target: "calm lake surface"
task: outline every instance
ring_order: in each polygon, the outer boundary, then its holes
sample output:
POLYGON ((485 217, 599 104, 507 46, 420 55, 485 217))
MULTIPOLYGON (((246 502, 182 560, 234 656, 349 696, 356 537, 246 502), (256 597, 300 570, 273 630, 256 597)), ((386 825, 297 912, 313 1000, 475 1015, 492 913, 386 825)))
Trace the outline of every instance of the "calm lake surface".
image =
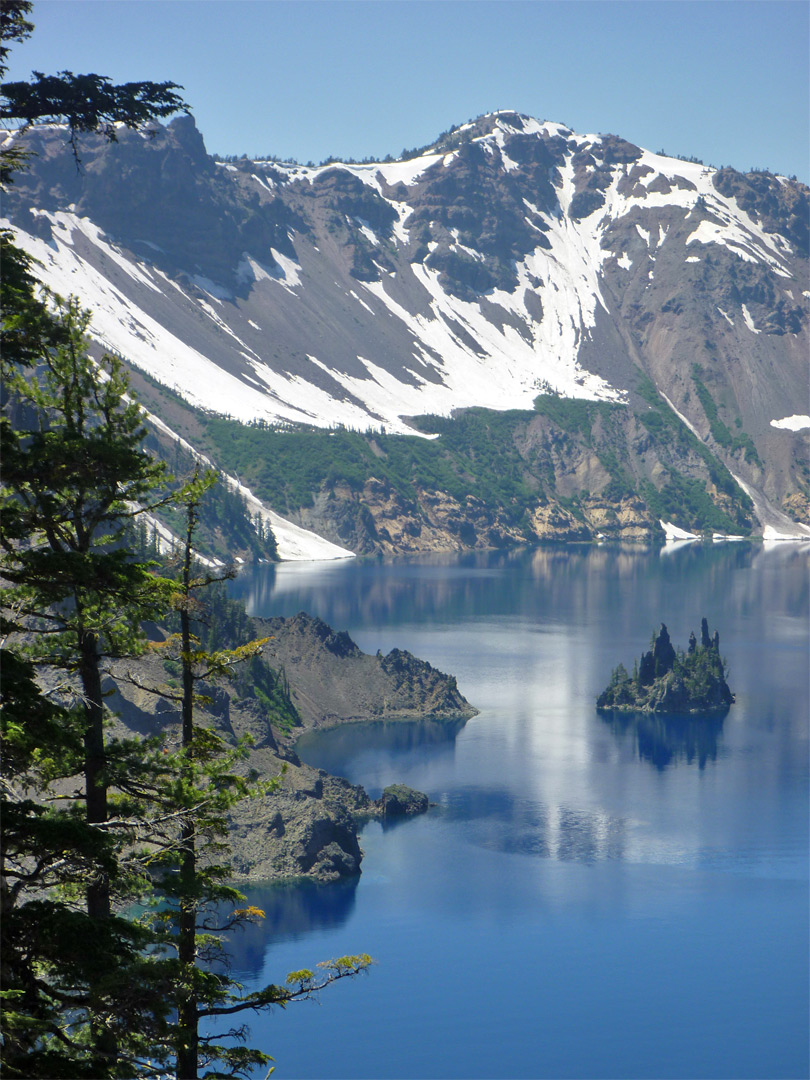
POLYGON ((234 940, 234 971, 249 987, 285 978, 287 972, 347 953, 368 952, 378 961, 367 977, 341 982, 320 998, 251 1020, 252 1042, 275 1056, 277 1078, 778 1078, 808 1077, 808 547, 746 544, 688 546, 664 551, 565 546, 525 552, 258 568, 233 584, 254 614, 314 613, 351 635, 366 652, 402 647, 457 676, 460 690, 481 712, 463 726, 383 724, 338 729, 298 745, 305 760, 363 784, 373 796, 396 780, 425 791, 436 805, 426 816, 385 828, 374 822, 362 831, 363 876, 335 887, 251 887, 249 901, 266 909, 267 921, 234 940), (610 723, 596 714, 593 702, 619 660, 631 667, 662 619, 681 648, 704 614, 717 629, 737 701, 723 722, 610 723))

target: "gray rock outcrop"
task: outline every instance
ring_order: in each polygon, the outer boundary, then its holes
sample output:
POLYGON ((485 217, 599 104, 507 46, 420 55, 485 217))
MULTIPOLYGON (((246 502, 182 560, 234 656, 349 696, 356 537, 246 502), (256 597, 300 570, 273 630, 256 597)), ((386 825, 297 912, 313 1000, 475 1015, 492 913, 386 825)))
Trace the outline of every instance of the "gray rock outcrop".
POLYGON ((383 719, 416 719, 427 718, 443 720, 470 718, 476 712, 458 690, 455 677, 441 672, 406 651, 395 649, 385 656, 364 654, 345 632, 337 633, 318 618, 302 612, 291 618, 256 619, 258 633, 268 638, 263 657, 274 667, 283 669, 289 681, 292 701, 299 714, 303 729, 322 728, 348 722, 383 719))

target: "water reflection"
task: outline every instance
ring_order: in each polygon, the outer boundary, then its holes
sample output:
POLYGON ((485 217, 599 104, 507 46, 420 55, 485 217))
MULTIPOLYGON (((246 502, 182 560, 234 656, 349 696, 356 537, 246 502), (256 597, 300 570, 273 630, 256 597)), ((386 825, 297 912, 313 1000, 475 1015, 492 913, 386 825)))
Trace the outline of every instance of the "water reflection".
MULTIPOLYGON (((309 882, 290 884, 250 884, 239 887, 246 897, 245 906, 252 905, 265 912, 265 918, 241 927, 229 937, 228 951, 232 968, 237 978, 258 978, 262 973, 269 942, 278 942, 298 939, 314 931, 337 928, 347 922, 353 912, 358 879, 353 878, 324 886, 309 882)), ((286 972, 278 972, 271 977, 281 980, 286 976, 286 972)))
POLYGON ((419 722, 379 721, 343 726, 324 731, 307 733, 297 741, 296 750, 303 761, 312 766, 354 780, 359 776, 371 796, 377 798, 388 783, 402 780, 397 770, 407 765, 408 772, 428 761, 434 764, 453 758, 456 736, 466 724, 464 720, 442 722, 428 721, 419 722))
POLYGON ((622 859, 625 853, 627 826, 625 820, 600 811, 587 810, 561 805, 548 805, 517 796, 510 790, 469 786, 455 790, 440 798, 438 812, 448 820, 464 826, 468 841, 484 848, 505 853, 535 856, 563 861, 590 863, 606 859, 622 859))
POLYGON ((599 716, 611 729, 618 742, 631 738, 639 759, 648 762, 661 772, 675 762, 697 763, 701 771, 708 761, 716 761, 718 753, 718 741, 722 731, 724 717, 678 716, 666 716, 640 712, 636 713, 603 713, 599 716))
MULTIPOLYGON (((743 545, 691 545, 674 551, 578 546, 390 563, 376 561, 324 568, 268 568, 260 579, 246 575, 237 583, 264 614, 292 614, 304 607, 352 635, 366 651, 402 646, 457 676, 460 688, 481 713, 456 733, 442 725, 429 735, 418 726, 347 727, 331 733, 336 770, 367 786, 402 781, 427 793, 438 806, 383 837, 379 822, 363 831, 364 874, 345 891, 303 889, 250 896, 269 914, 262 981, 277 980, 296 965, 363 947, 381 960, 372 978, 329 995, 316 1019, 290 1009, 281 1023, 257 1018, 258 1044, 277 1056, 280 1075, 300 1077, 507 1076, 807 1076, 808 606, 807 548, 743 545), (704 614, 719 631, 737 701, 725 721, 652 717, 599 720, 594 702, 619 660, 631 664, 662 620, 680 647, 704 614), (497 985, 508 985, 515 971, 543 972, 535 991, 495 997, 481 1009, 481 956, 497 985), (582 1017, 588 1017, 589 1038, 581 1039, 582 1017), (308 933, 311 942, 281 940, 308 933)), ((256 972, 262 958, 261 940, 236 962, 256 972)))
MULTIPOLYGON (((732 616, 762 611, 763 593, 791 616, 806 613, 808 598, 808 544, 788 544, 769 548, 749 542, 733 544, 691 544, 677 551, 644 549, 625 545, 556 545, 527 550, 442 554, 394 561, 357 559, 332 563, 263 565, 244 572, 230 588, 245 601, 252 614, 291 616, 303 608, 340 629, 408 623, 446 624, 468 619, 485 609, 491 617, 524 615, 538 618, 551 611, 564 617, 567 611, 607 610, 630 621, 641 613, 620 603, 629 591, 644 598, 644 607, 654 612, 654 624, 666 618, 673 587, 687 597, 693 587, 702 594, 702 609, 693 613, 692 622, 704 615, 722 628, 732 616), (796 568, 806 568, 799 593, 790 591, 796 568)), ((644 625, 644 641, 650 629, 644 625)))

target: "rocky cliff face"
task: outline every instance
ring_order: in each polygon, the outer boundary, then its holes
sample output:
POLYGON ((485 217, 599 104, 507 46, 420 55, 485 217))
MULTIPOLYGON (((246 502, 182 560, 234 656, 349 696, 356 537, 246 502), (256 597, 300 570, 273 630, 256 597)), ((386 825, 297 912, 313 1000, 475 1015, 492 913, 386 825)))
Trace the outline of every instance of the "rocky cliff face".
MULTIPOLYGON (((187 116, 146 134, 123 131, 117 144, 85 139, 80 175, 59 129, 42 130, 28 139, 38 158, 3 203, 22 243, 42 261, 42 277, 58 291, 78 291, 93 308, 95 332, 104 343, 199 407, 243 420, 412 432, 411 417, 479 406, 529 410, 538 393, 616 403, 624 409, 629 444, 642 382, 751 493, 758 522, 786 528, 806 512, 810 475, 807 467, 808 189, 783 177, 710 168, 648 152, 613 135, 580 135, 562 125, 502 111, 460 126, 410 160, 364 164, 334 163, 313 169, 270 162, 217 163, 206 154, 202 137, 187 116)), ((434 506, 448 491, 434 487, 417 499, 427 545, 442 545, 469 524, 476 536, 509 537, 513 522, 479 520, 475 506, 434 506)), ((377 493, 378 550, 410 550, 414 516, 377 493)), ((693 479, 691 461, 672 445, 672 463, 648 461, 647 478, 658 490, 670 467, 693 479)), ((582 439, 552 461, 557 479, 593 468, 582 460, 582 439)), ((642 472, 646 450, 635 445, 630 462, 642 472)), ((541 534, 556 512, 540 516, 541 534)))
POLYGON ((651 389, 647 399, 639 393, 631 405, 564 400, 551 395, 538 395, 533 412, 468 410, 451 420, 419 418, 418 423, 437 439, 337 432, 324 435, 313 432, 283 434, 222 421, 209 421, 206 431, 214 440, 214 455, 297 523, 359 553, 396 553, 506 547, 546 540, 586 540, 600 537, 646 542, 662 536, 660 519, 690 530, 742 535, 753 530, 754 505, 722 462, 651 389))

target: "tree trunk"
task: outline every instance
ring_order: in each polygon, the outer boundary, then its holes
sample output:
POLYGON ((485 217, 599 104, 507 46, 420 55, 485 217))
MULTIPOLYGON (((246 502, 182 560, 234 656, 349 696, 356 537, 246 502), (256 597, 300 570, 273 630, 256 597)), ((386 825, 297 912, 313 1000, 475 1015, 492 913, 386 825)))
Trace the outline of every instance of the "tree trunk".
POLYGON ((178 932, 178 958, 181 969, 181 986, 178 999, 176 1071, 176 1080, 198 1080, 198 1033, 197 996, 194 984, 194 971, 196 960, 196 925, 197 903, 193 894, 196 874, 196 846, 194 825, 190 822, 183 827, 181 841, 181 872, 182 891, 178 932))
MULTIPOLYGON (((80 674, 84 699, 86 722, 84 738, 85 765, 86 807, 87 821, 92 824, 105 823, 108 818, 107 784, 104 777, 105 759, 104 728, 104 713, 96 634, 80 632, 81 663, 80 674)), ((107 918, 110 914, 110 887, 108 877, 101 872, 87 887, 87 913, 96 918, 107 918)))
MULTIPOLYGON (((104 737, 104 712, 96 634, 79 630, 80 670, 86 720, 84 739, 86 817, 89 824, 101 824, 108 820, 108 792, 104 771, 106 763, 104 737)), ((107 1012, 102 999, 96 997, 91 986, 91 1029, 94 1049, 93 1058, 94 1076, 103 1077, 110 1074, 117 1058, 118 1048, 115 1032, 97 1018, 107 1012)), ((103 922, 111 916, 110 882, 107 873, 99 866, 97 876, 87 883, 86 902, 89 917, 103 922)))
MULTIPOLYGON (((196 833, 193 819, 189 818, 182 827, 180 876, 181 890, 177 948, 181 974, 181 987, 178 1003, 178 1032, 176 1062, 176 1080, 197 1080, 199 1039, 196 990, 194 985, 196 957, 197 906, 196 885, 196 833)), ((180 610, 181 632, 183 697, 182 704, 182 744, 189 771, 193 753, 194 679, 190 654, 191 646, 189 607, 192 542, 195 518, 193 503, 189 507, 188 528, 184 555, 183 576, 183 589, 185 604, 180 610)))

